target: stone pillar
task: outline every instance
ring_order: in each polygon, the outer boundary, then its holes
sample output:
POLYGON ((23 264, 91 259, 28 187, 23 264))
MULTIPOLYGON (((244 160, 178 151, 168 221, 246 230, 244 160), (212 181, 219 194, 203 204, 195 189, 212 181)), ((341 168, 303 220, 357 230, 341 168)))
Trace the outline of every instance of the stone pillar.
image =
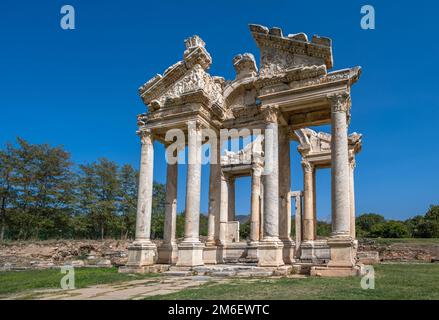
POLYGON ((314 208, 315 192, 314 188, 315 184, 314 180, 315 172, 315 168, 313 164, 306 160, 302 160, 303 176, 304 189, 303 194, 303 212, 302 221, 303 219, 302 228, 302 240, 300 246, 300 259, 303 261, 314 261, 316 257, 314 252, 315 228, 316 221, 315 220, 314 208))
POLYGON ((229 184, 228 182, 228 178, 229 177, 225 176, 222 172, 220 182, 221 180, 220 191, 221 197, 220 201, 219 236, 219 244, 221 245, 225 245, 226 241, 227 233, 228 211, 228 194, 229 196, 228 188, 229 184))
POLYGON ((176 240, 176 230, 177 208, 177 191, 178 169, 178 164, 169 164, 168 162, 167 167, 166 187, 165 210, 164 237, 163 245, 159 249, 159 263, 172 264, 176 264, 178 250, 176 240))
POLYGON ((259 204, 260 216, 259 220, 260 224, 259 230, 260 228, 259 240, 263 239, 264 231, 264 185, 263 172, 262 170, 261 182, 260 195, 259 200, 260 200, 259 204))
POLYGON ((293 191, 295 192, 291 192, 291 197, 294 197, 295 203, 295 249, 296 247, 295 257, 300 257, 300 251, 299 249, 301 245, 302 239, 302 195, 303 195, 301 191, 293 191))
POLYGON ((279 127, 279 170, 282 174, 279 177, 279 237, 283 244, 283 258, 285 263, 292 263, 294 260, 294 243, 291 239, 291 191, 290 146, 290 136, 288 127, 279 127))
POLYGON ((216 137, 210 137, 210 139, 216 139, 211 141, 210 146, 210 166, 209 189, 208 225, 208 231, 206 243, 203 254, 203 260, 205 264, 215 264, 219 262, 218 250, 217 245, 219 242, 220 207, 221 195, 221 175, 220 152, 220 139, 218 134, 216 137))
POLYGON ((355 159, 351 160, 349 165, 350 167, 350 183, 349 187, 350 203, 350 235, 354 240, 356 237, 356 226, 355 221, 356 217, 355 202, 354 181, 354 172, 356 164, 355 159))
POLYGON ((261 183, 262 167, 260 163, 255 163, 252 165, 251 188, 251 204, 250 227, 250 239, 247 252, 247 258, 250 259, 257 260, 258 257, 257 252, 257 248, 259 243, 260 237, 260 232, 261 200, 260 202, 261 194, 261 183))
POLYGON ((314 235, 314 180, 314 166, 310 162, 306 160, 302 160, 302 166, 304 175, 303 179, 304 187, 303 195, 304 201, 303 224, 303 241, 311 241, 315 240, 314 235))
POLYGON ((347 96, 343 95, 336 95, 331 98, 332 107, 331 118, 332 131, 331 146, 331 161, 332 165, 331 169, 332 187, 332 236, 349 236, 350 223, 349 184, 348 142, 347 125, 347 96))
POLYGON ((317 191, 316 186, 316 182, 317 168, 315 165, 314 168, 312 175, 313 187, 312 186, 313 200, 313 238, 314 240, 317 239, 317 212, 316 197, 317 191))
POLYGON ((260 207, 261 187, 261 183, 262 167, 258 164, 254 164, 252 169, 251 186, 251 200, 250 233, 250 242, 258 242, 260 239, 260 207))
POLYGON ((138 198, 137 206, 136 227, 135 240, 128 248, 128 256, 127 269, 138 268, 154 264, 157 259, 157 249, 155 244, 151 242, 150 238, 151 226, 152 200, 153 188, 153 172, 154 150, 152 133, 148 130, 141 130, 137 132, 141 139, 141 156, 139 177, 138 198))
POLYGON ((235 178, 233 177, 229 177, 228 182, 229 183, 228 190, 228 221, 235 221, 235 178))
POLYGON ((282 249, 283 245, 279 238, 279 165, 278 161, 279 157, 278 149, 279 145, 278 136, 278 120, 279 112, 277 107, 273 106, 268 106, 263 110, 266 122, 264 145, 265 152, 264 183, 264 222, 263 226, 264 230, 262 242, 259 247, 259 258, 258 265, 263 266, 279 266, 284 265, 282 249))
POLYGON ((200 204, 201 172, 201 157, 202 147, 201 142, 202 138, 201 133, 201 129, 198 123, 192 121, 188 123, 188 158, 187 173, 186 196, 185 224, 184 233, 184 241, 178 245, 178 257, 177 266, 194 266, 203 265, 203 249, 204 245, 200 242, 199 237, 200 204))
POLYGON ((219 228, 218 227, 219 221, 221 194, 221 175, 220 152, 220 145, 219 147, 220 140, 218 136, 216 143, 211 143, 211 153, 209 187, 209 197, 208 220, 208 226, 207 245, 215 245, 217 241, 219 228))
POLYGON ((332 129, 331 150, 332 214, 332 233, 328 243, 331 249, 331 260, 327 265, 334 267, 352 267, 355 263, 354 258, 353 241, 350 235, 350 221, 349 172, 348 138, 347 127, 347 116, 349 105, 349 98, 346 93, 329 96, 329 101, 331 104, 331 123, 332 129))

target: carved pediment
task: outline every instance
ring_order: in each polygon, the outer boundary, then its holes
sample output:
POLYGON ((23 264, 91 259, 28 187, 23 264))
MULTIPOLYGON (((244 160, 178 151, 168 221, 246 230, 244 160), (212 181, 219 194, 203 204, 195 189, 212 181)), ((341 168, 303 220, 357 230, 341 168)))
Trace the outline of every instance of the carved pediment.
POLYGON ((310 42, 304 33, 295 34, 291 34, 285 37, 282 33, 282 29, 275 27, 269 29, 265 26, 250 24, 250 30, 260 50, 260 77, 268 76, 280 73, 292 68, 308 66, 325 65, 327 69, 332 68, 333 62, 332 56, 331 39, 314 35, 310 42))
POLYGON ((185 40, 186 47, 183 60, 176 63, 167 69, 162 75, 158 74, 139 88, 139 92, 144 104, 149 105, 150 111, 154 111, 164 107, 168 101, 173 101, 178 98, 202 91, 209 100, 210 104, 223 105, 223 93, 224 79, 220 77, 213 77, 205 71, 211 64, 211 57, 204 47, 205 43, 197 35, 185 40))

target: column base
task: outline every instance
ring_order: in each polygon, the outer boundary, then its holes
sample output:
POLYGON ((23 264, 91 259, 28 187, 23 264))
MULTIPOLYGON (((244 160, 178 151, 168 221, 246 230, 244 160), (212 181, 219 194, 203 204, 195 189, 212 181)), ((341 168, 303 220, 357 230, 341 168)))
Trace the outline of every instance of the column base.
POLYGON ((355 266, 355 255, 356 257, 355 243, 351 237, 338 237, 334 237, 328 238, 327 243, 330 248, 330 260, 328 263, 328 267, 335 267, 350 268, 355 266))
POLYGON ((259 259, 258 254, 259 241, 255 241, 253 242, 249 242, 247 247, 247 251, 246 260, 251 261, 258 262, 259 259))
POLYGON ((158 249, 158 263, 165 264, 176 264, 178 256, 178 248, 177 244, 175 242, 171 243, 165 243, 161 245, 158 249))
POLYGON ((203 260, 205 264, 217 264, 219 261, 219 255, 218 248, 217 246, 210 243, 206 243, 206 246, 204 247, 203 254, 203 260))
POLYGON ((291 264, 295 262, 295 243, 290 239, 281 239, 281 240, 283 244, 283 259, 285 264, 291 264))
POLYGON ((345 267, 327 267, 313 266, 310 271, 310 275, 312 276, 329 277, 345 277, 358 276, 362 275, 361 272, 361 267, 359 266, 345 267))
POLYGON ((284 265, 283 254, 283 243, 279 240, 264 240, 259 243, 258 250, 258 266, 265 267, 278 267, 284 265))
POLYGON ((152 265, 156 263, 157 259, 157 246, 149 240, 144 241, 135 241, 130 245, 128 247, 128 261, 126 266, 134 268, 152 265))
POLYGON ((203 254, 204 244, 200 242, 183 242, 178 245, 178 257, 176 265, 179 266, 187 267, 200 266, 204 264, 203 259, 203 254))

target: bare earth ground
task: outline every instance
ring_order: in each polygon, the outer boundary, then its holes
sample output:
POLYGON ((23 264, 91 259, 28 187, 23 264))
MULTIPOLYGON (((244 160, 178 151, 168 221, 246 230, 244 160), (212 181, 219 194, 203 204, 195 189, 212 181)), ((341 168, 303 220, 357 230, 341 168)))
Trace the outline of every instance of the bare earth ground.
POLYGON ((5 242, 0 244, 0 299, 85 299, 89 300, 120 299, 213 299, 217 300, 232 299, 410 299, 439 299, 439 263, 430 263, 438 260, 439 239, 375 239, 361 242, 359 251, 377 251, 382 264, 376 265, 377 289, 368 291, 362 290, 359 285, 360 279, 324 278, 306 277, 295 275, 285 278, 273 277, 264 279, 203 276, 147 275, 130 275, 117 273, 117 266, 125 263, 127 241, 114 241, 67 240, 36 242, 5 242), (74 266, 77 277, 76 290, 60 290, 60 266, 73 261, 82 263, 74 266))
MULTIPOLYGON (((108 239, 103 241, 97 240, 58 240, 36 241, 5 241, 0 243, 0 270, 29 269, 43 269, 75 262, 83 265, 98 266, 103 267, 124 265, 127 260, 127 247, 130 241, 126 240, 116 240, 108 239)), ((439 259, 439 239, 366 239, 360 240, 359 251, 375 251, 379 252, 379 257, 382 262, 429 262, 433 259, 439 259)), ((154 241, 159 245, 161 240, 154 241)))
POLYGON ((144 299, 148 297, 169 294, 178 292, 184 289, 195 288, 205 284, 221 284, 229 281, 232 279, 213 279, 207 276, 194 276, 190 277, 161 277, 121 282, 109 284, 98 285, 72 290, 53 289, 33 290, 14 294, 6 298, 8 300, 24 299, 45 300, 133 300, 144 299))

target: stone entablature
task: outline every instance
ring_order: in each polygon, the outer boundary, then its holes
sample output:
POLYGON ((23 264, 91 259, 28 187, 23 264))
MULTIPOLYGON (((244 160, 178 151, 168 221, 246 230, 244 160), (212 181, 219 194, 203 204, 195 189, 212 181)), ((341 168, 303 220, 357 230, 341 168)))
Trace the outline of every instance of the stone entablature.
POLYGON ((139 88, 139 93, 148 111, 138 116, 139 134, 142 140, 142 149, 137 220, 136 240, 130 248, 129 267, 141 267, 158 262, 192 267, 206 263, 220 263, 242 256, 263 266, 275 267, 294 263, 300 248, 315 250, 321 247, 330 248, 329 263, 323 267, 340 268, 351 273, 355 266, 354 232, 352 233, 353 173, 352 158, 361 148, 361 135, 347 136, 351 104, 350 94, 352 85, 360 78, 361 67, 333 71, 332 43, 329 38, 313 36, 310 42, 304 33, 284 35, 281 29, 250 24, 250 31, 260 50, 259 70, 252 53, 239 54, 232 60, 236 73, 231 81, 207 73, 212 59, 200 37, 196 36, 186 39, 183 59, 167 69, 162 75, 158 74, 139 88), (177 169, 175 164, 168 163, 167 169, 165 223, 166 236, 162 247, 157 250, 150 240, 153 169, 153 141, 157 140, 168 145, 170 141, 166 135, 172 129, 182 129, 188 154, 184 240, 177 245, 175 238, 177 169), (312 243, 316 218, 313 208, 313 167, 308 160, 315 155, 325 156, 325 163, 332 167, 332 235, 325 245, 312 243), (250 233, 249 241, 230 244, 230 239, 238 241, 234 209, 234 179, 241 175, 250 175, 252 179, 250 233), (214 149, 211 153, 209 193, 208 234, 206 243, 200 242, 199 231, 201 172, 202 143, 209 143, 214 149), (226 130, 248 128, 246 136, 253 135, 252 130, 257 129, 261 137, 237 153, 227 152, 222 158, 220 138, 204 140, 203 128, 218 133, 226 130), (294 130, 299 130, 304 173, 304 189, 302 193, 291 193, 290 140, 295 139, 294 130), (291 195, 296 198, 296 208, 303 208, 301 239, 291 240, 291 195), (331 135, 309 131, 303 128, 330 123, 332 131, 331 135), (297 203, 303 197, 303 206, 297 203))
MULTIPOLYGON (((298 151, 302 156, 302 160, 310 163, 316 167, 323 168, 331 166, 331 134, 323 132, 317 132, 309 128, 302 128, 294 131, 293 139, 299 141, 298 151)), ((350 162, 354 161, 355 155, 361 151, 362 145, 362 135, 355 132, 348 136, 348 140, 349 160, 350 162)))

